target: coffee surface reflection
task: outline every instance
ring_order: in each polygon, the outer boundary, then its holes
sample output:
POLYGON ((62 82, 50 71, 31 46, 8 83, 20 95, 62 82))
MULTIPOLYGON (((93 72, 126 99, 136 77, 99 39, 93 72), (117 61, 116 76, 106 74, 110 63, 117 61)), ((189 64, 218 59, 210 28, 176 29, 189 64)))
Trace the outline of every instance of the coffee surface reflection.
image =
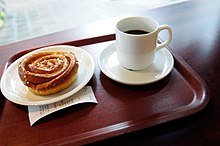
POLYGON ((125 33, 130 34, 136 35, 140 35, 150 33, 144 30, 127 30, 129 31, 125 31, 125 33))

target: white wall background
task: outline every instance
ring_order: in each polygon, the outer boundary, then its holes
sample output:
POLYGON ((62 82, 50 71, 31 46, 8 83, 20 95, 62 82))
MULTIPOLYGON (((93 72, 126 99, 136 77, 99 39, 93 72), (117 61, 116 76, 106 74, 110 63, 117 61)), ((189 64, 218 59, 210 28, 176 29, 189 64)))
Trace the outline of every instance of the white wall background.
POLYGON ((168 5, 182 2, 188 0, 5 0, 7 7, 7 15, 4 27, 0 31, 0 46, 10 43, 27 39, 63 30, 97 21, 108 18, 113 17, 135 13, 149 9, 160 7, 168 5))

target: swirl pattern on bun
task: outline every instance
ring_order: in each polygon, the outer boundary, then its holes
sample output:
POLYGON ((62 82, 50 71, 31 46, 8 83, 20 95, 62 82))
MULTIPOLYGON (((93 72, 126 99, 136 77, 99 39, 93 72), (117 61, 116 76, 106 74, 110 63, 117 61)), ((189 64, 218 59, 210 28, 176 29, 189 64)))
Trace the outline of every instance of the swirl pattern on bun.
POLYGON ((18 68, 18 72, 19 76, 23 83, 25 85, 29 88, 32 93, 39 95, 47 95, 56 93, 66 88, 72 84, 75 80, 77 76, 79 64, 77 59, 74 53, 72 52, 38 52, 27 57, 21 62, 19 64, 18 68))

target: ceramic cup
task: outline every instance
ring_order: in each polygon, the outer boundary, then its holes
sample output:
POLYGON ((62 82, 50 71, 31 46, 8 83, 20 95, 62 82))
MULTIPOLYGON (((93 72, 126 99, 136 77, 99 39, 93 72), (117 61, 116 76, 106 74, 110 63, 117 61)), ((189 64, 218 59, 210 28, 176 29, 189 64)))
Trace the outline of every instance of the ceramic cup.
POLYGON ((165 24, 161 25, 156 21, 152 19, 143 17, 131 17, 120 20, 116 25, 116 49, 118 59, 121 65, 127 69, 134 70, 143 70, 149 67, 152 63, 154 59, 155 53, 156 51, 169 45, 172 39, 172 30, 169 25, 165 24), (167 40, 158 45, 158 34, 163 30, 167 30, 168 34, 168 36, 167 40))

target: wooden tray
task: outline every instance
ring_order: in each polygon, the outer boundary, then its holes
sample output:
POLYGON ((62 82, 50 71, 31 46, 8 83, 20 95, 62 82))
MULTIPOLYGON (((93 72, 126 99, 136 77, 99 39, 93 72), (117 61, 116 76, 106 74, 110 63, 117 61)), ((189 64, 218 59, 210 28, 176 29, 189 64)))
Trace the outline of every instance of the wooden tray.
MULTIPOLYGON (((83 104, 71 107, 57 112, 46 117, 39 121, 32 127, 29 126, 27 107, 25 106, 17 105, 7 100, 0 98, 2 103, 2 107, 0 115, 1 128, 0 137, 1 144, 10 145, 35 145, 39 144, 44 145, 60 145, 64 144, 79 145, 86 144, 97 141, 146 128, 173 120, 187 116, 197 112, 205 107, 209 100, 209 93, 205 84, 197 74, 179 57, 172 52, 175 62, 174 67, 169 75, 165 78, 155 83, 141 86, 129 86, 118 83, 108 78, 102 73, 97 64, 96 67, 95 72, 90 82, 87 84, 93 87, 92 88, 98 101, 98 105, 92 104, 83 104)), ((100 37, 92 38, 64 43, 62 44, 78 46, 91 53, 95 60, 96 61, 102 49, 108 46, 116 38, 113 34, 100 37)), ((16 54, 10 58, 6 64, 6 67, 21 56, 30 51, 30 49, 16 54)), ((1 93, 0 97, 4 97, 1 93)))

